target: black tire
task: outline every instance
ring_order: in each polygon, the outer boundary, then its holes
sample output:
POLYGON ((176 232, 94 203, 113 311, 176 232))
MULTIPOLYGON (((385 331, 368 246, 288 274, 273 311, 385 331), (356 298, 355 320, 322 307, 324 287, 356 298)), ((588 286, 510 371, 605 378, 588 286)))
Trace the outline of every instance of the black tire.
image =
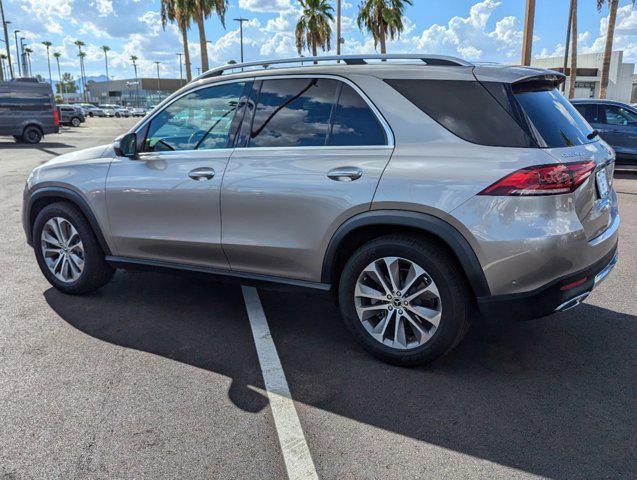
POLYGON ((93 117, 95 115, 91 112, 88 113, 89 117, 93 117))
POLYGON ((115 112, 115 117, 119 118, 120 116, 121 118, 121 115, 118 111, 116 114, 115 112))
POLYGON ((78 117, 73 117, 71 120, 71 125, 74 127, 79 127, 81 124, 81 119, 78 117))
POLYGON ((352 255, 342 271, 339 286, 339 303, 344 322, 349 330, 363 347, 374 356, 388 363, 401 366, 413 366, 429 363, 444 355, 460 342, 468 330, 472 307, 470 289, 463 272, 455 259, 445 247, 434 241, 415 235, 398 234, 384 236, 366 243, 352 255), (354 299, 354 291, 360 274, 370 263, 384 257, 401 257, 417 264, 429 274, 437 286, 442 306, 442 313, 439 324, 431 338, 418 347, 402 350, 388 346, 373 338, 364 327, 357 314, 354 299))
POLYGON ((29 144, 37 144, 42 140, 43 134, 40 128, 36 126, 30 125, 32 126, 28 126, 23 130, 22 141, 29 144))
POLYGON ((81 294, 91 292, 107 284, 113 276, 115 269, 105 261, 105 256, 87 220, 78 208, 68 202, 58 202, 46 206, 38 214, 34 222, 32 239, 36 257, 39 267, 51 285, 64 293, 71 294, 81 294), (57 278, 49 269, 44 259, 41 246, 41 236, 45 223, 53 217, 62 217, 71 223, 77 231, 84 247, 84 267, 78 278, 72 282, 65 282, 57 278))

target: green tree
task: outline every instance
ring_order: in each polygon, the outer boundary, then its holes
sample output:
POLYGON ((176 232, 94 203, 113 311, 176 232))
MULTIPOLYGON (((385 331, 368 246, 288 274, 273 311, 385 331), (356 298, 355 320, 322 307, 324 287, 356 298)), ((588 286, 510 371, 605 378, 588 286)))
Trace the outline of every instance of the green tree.
POLYGON ((48 66, 49 78, 51 85, 53 84, 52 79, 51 67, 50 56, 50 48, 53 44, 49 41, 43 41, 41 42, 46 48, 47 60, 48 66))
POLYGON ((78 90, 77 85, 74 78, 71 74, 67 72, 61 76, 61 82, 57 84, 56 93, 76 93, 78 90))
POLYGON ((187 81, 192 80, 190 57, 189 53, 187 32, 190 28, 190 21, 192 10, 192 0, 161 0, 161 14, 162 26, 165 29, 167 23, 176 23, 182 35, 182 39, 184 50, 184 55, 187 81))
POLYGON ((319 45, 323 51, 331 49, 331 37, 332 33, 331 24, 334 20, 332 7, 327 0, 299 0, 302 11, 301 16, 297 23, 295 31, 296 47, 300 56, 305 48, 311 51, 312 55, 316 58, 319 45))
POLYGON ((375 48, 380 44, 381 55, 387 53, 386 43, 388 37, 392 40, 399 38, 404 28, 403 22, 405 5, 413 5, 412 0, 363 0, 359 8, 359 13, 357 18, 357 22, 359 29, 368 31, 373 36, 375 48))
POLYGON ((192 18, 197 22, 200 40, 201 58, 202 72, 206 72, 209 68, 206 35, 204 25, 204 20, 208 18, 214 13, 216 13, 225 29, 225 15, 228 8, 228 0, 192 0, 191 7, 192 18))

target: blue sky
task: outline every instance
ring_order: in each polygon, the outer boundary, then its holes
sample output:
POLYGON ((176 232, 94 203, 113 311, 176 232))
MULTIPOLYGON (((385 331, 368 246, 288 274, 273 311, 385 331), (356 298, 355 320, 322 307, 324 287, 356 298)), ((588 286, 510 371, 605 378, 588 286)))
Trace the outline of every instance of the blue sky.
MULTIPOLYGON (((180 35, 174 25, 162 30, 159 15, 159 0, 3 0, 6 19, 10 21, 11 50, 14 55, 13 30, 18 28, 35 52, 32 57, 33 71, 47 77, 45 50, 40 42, 46 39, 54 43, 54 50, 62 53, 62 70, 78 76, 77 50, 72 42, 79 38, 87 44, 86 71, 89 76, 104 74, 104 58, 100 45, 108 45, 112 50, 109 54, 109 73, 112 78, 132 78, 133 70, 129 59, 132 54, 140 57, 140 75, 155 76, 155 61, 161 61, 161 76, 179 77, 178 52, 183 51, 180 35)), ((407 7, 406 29, 400 39, 389 44, 391 52, 422 52, 455 55, 471 60, 510 62, 519 61, 524 14, 524 0, 413 0, 414 7, 407 7)), ((207 19, 206 32, 211 43, 209 50, 212 66, 239 59, 239 41, 238 26, 232 19, 241 15, 251 20, 245 26, 246 61, 263 58, 296 56, 293 32, 299 14, 297 0, 231 0, 225 30, 217 18, 207 19)), ((568 0, 537 0, 533 56, 545 56, 563 53, 568 0)), ((607 8, 598 14, 593 0, 580 0, 579 17, 580 47, 583 52, 599 51, 603 49, 608 13, 607 8)), ((628 61, 637 62, 637 11, 630 0, 620 0, 615 47, 623 50, 628 61)), ((360 0, 344 0, 344 53, 369 53, 374 51, 372 39, 356 30, 355 20, 360 0)), ((198 32, 195 26, 188 32, 193 66, 200 66, 198 32)))

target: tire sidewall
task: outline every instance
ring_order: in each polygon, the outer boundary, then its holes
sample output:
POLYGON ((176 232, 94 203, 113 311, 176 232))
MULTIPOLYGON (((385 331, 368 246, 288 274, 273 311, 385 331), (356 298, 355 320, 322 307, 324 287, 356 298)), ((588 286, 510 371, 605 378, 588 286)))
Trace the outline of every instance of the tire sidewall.
POLYGON ((71 121, 71 125, 74 127, 79 127, 81 123, 81 120, 77 117, 73 117, 71 121))
POLYGON ((99 268, 102 261, 103 254, 87 221, 79 211, 70 205, 58 203, 47 206, 39 213, 34 222, 32 240, 35 254, 38 265, 49 282, 58 289, 66 293, 80 293, 90 290, 89 285, 99 268), (70 222, 78 232, 84 248, 84 268, 78 279, 73 282, 62 282, 50 271, 44 259, 41 246, 41 233, 46 222, 53 217, 61 217, 70 222))
POLYGON ((30 127, 26 127, 23 133, 22 138, 24 142, 31 144, 36 144, 40 142, 42 138, 42 133, 39 128, 31 126, 30 127), (29 134, 33 132, 34 136, 35 134, 34 138, 30 138, 29 134))
POLYGON ((339 301, 342 315, 348 328, 362 343, 364 348, 384 360, 397 363, 423 363, 444 355, 453 345, 462 327, 463 304, 457 301, 462 294, 452 280, 444 261, 435 251, 427 252, 407 244, 398 242, 391 244, 374 244, 357 251, 347 264, 342 273, 339 290, 339 301), (434 334, 424 345, 408 350, 398 350, 383 344, 372 338, 359 319, 355 308, 354 297, 356 283, 362 270, 375 260, 384 257, 401 257, 416 263, 430 275, 438 288, 442 305, 442 314, 440 323, 434 334))

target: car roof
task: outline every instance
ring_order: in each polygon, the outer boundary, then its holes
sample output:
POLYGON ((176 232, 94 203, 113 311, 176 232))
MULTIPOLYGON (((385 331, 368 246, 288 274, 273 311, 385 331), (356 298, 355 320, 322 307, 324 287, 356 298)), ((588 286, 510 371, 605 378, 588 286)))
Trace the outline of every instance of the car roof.
POLYGON ((600 99, 571 99, 571 103, 576 104, 603 104, 634 108, 629 104, 622 102, 612 100, 600 99))

